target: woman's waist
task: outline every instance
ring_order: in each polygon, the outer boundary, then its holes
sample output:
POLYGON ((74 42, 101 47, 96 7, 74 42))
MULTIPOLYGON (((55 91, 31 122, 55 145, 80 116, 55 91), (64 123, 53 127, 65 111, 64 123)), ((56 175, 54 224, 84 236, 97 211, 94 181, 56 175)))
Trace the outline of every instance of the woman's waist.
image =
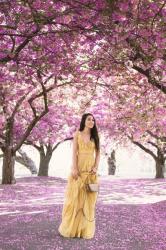
POLYGON ((85 151, 79 151, 78 154, 79 155, 87 154, 93 156, 94 156, 94 152, 92 151, 93 152, 85 151))
POLYGON ((81 152, 82 153, 78 153, 78 157, 82 157, 86 156, 90 157, 94 157, 94 154, 93 153, 81 152))

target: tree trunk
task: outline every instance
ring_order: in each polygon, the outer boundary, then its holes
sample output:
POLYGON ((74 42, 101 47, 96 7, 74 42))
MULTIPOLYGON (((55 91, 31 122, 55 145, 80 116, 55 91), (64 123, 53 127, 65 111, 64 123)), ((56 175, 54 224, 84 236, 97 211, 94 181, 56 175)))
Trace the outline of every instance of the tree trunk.
POLYGON ((13 153, 12 148, 8 147, 7 146, 4 150, 3 159, 2 178, 2 184, 15 184, 16 182, 15 178, 14 177, 14 169, 15 159, 15 155, 13 153))
POLYGON ((161 161, 157 160, 156 161, 156 174, 155 178, 164 178, 164 166, 161 161))
POLYGON ((19 149, 18 151, 21 156, 20 158, 20 156, 16 156, 16 161, 23 165, 30 170, 31 174, 37 174, 37 169, 35 163, 23 150, 19 149))
POLYGON ((111 153, 111 155, 107 158, 108 168, 108 175, 115 175, 116 167, 115 152, 115 151, 114 149, 111 153))
POLYGON ((47 148, 47 151, 45 155, 44 148, 45 147, 41 146, 40 153, 40 162, 38 176, 48 176, 49 165, 52 155, 52 148, 50 147, 47 148))
POLYGON ((15 153, 13 149, 13 121, 12 117, 9 117, 7 120, 6 127, 5 144, 6 145, 2 148, 3 154, 3 159, 2 176, 2 184, 15 184, 16 182, 15 178, 14 177, 14 171, 15 157, 15 153))
MULTIPOLYGON (((153 151, 147 148, 139 142, 133 140, 132 137, 129 137, 130 140, 136 145, 147 153, 152 156, 155 161, 156 165, 156 173, 155 178, 164 178, 165 159, 165 153, 164 148, 160 146, 156 143, 149 141, 147 142, 156 148, 157 152, 157 154, 153 153, 153 151)), ((156 140, 157 139, 159 139, 155 137, 157 136, 153 136, 154 135, 150 132, 147 133, 151 134, 156 140)))
POLYGON ((164 171, 165 161, 163 152, 162 152, 159 148, 157 152, 156 167, 156 174, 155 178, 164 178, 164 171))

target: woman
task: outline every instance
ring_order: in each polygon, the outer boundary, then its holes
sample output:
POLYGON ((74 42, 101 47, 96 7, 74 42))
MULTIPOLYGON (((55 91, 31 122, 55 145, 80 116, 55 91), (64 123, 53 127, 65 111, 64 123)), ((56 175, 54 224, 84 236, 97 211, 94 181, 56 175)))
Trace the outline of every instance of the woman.
POLYGON ((68 237, 77 237, 82 238, 89 239, 93 238, 95 231, 95 205, 97 198, 97 192, 87 192, 85 188, 85 183, 99 183, 97 173, 100 157, 100 151, 99 138, 95 120, 94 116, 90 113, 85 113, 82 117, 79 130, 74 133, 73 142, 73 146, 72 169, 71 173, 68 178, 68 181, 65 192, 65 198, 62 213, 62 221, 58 229, 61 236, 68 237))

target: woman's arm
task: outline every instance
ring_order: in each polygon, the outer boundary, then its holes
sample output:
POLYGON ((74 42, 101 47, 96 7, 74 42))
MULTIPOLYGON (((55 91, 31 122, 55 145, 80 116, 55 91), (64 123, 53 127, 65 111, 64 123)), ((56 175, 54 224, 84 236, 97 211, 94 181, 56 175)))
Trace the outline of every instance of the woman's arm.
POLYGON ((95 162, 93 168, 94 169, 97 171, 99 165, 100 159, 100 148, 99 150, 95 150, 96 153, 95 158, 95 162))

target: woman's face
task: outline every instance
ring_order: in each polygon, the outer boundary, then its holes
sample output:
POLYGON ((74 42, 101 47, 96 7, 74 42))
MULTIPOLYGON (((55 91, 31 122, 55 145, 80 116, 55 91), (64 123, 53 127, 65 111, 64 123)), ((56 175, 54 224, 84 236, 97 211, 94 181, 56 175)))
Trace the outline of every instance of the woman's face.
POLYGON ((86 117, 85 124, 85 126, 89 128, 93 128, 95 122, 93 116, 89 115, 86 117))

